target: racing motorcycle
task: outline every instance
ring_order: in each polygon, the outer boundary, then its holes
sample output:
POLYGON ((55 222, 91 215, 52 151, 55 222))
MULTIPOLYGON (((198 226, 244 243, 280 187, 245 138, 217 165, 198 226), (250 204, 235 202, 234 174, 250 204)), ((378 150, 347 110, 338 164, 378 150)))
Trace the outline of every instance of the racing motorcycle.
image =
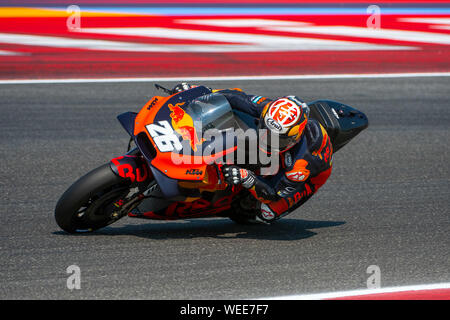
MULTIPOLYGON (((126 153, 91 171, 76 181, 61 196, 55 208, 55 219, 60 228, 70 233, 87 232, 105 227, 125 216, 136 218, 167 220, 213 217, 227 217, 238 223, 248 223, 248 216, 242 215, 239 211, 243 198, 249 193, 240 186, 228 186, 222 174, 221 167, 226 156, 237 152, 239 140, 236 136, 221 141, 217 138, 206 139, 202 136, 206 130, 215 130, 220 135, 226 136, 235 131, 230 129, 255 130, 259 120, 237 110, 233 110, 227 100, 223 95, 204 86, 198 86, 182 92, 174 92, 156 84, 157 89, 163 90, 168 96, 155 96, 146 103, 139 112, 126 112, 116 116, 130 138, 126 153)), ((363 113, 351 107, 335 101, 327 100, 319 100, 308 103, 311 117, 319 121, 327 131, 330 137, 334 152, 338 151, 360 132, 368 127, 368 119, 363 113)), ((256 171, 260 163, 239 164, 256 171)))

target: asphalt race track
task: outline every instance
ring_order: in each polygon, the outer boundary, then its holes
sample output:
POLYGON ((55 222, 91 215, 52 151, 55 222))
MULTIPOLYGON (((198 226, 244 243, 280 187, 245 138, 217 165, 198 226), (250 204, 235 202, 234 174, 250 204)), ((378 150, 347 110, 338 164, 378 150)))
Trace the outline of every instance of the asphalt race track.
POLYGON ((0 84, 0 162, 0 212, 0 299, 239 299, 359 289, 365 288, 370 264, 380 266, 382 287, 445 282, 450 282, 450 262, 448 251, 450 244, 450 169, 449 122, 450 77, 421 77, 415 78, 371 79, 247 81, 204 82, 213 87, 241 87, 247 92, 270 96, 296 94, 306 100, 330 98, 353 106, 368 114, 370 127, 335 155, 333 172, 328 183, 304 206, 272 226, 240 226, 225 218, 162 222, 125 218, 109 227, 90 234, 70 235, 61 231, 54 221, 53 212, 56 202, 65 189, 80 176, 125 151, 129 139, 115 117, 125 111, 137 111, 156 92, 151 83, 23 84, 0 84), (81 268, 81 290, 68 290, 66 268, 75 264, 81 268))

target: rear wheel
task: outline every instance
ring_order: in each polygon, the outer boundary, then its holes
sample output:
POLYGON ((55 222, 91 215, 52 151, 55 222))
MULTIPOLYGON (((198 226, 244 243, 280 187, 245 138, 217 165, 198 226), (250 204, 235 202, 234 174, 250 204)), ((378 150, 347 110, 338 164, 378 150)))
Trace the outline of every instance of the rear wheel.
POLYGON ((118 220, 116 212, 120 202, 129 194, 129 182, 113 173, 109 164, 106 164, 93 170, 78 180, 62 195, 57 204, 55 210, 55 218, 58 225, 64 230, 70 233, 88 232, 96 230, 106 226, 118 220))
POLYGON ((256 199, 252 196, 248 194, 244 194, 244 195, 234 201, 232 205, 232 209, 228 216, 231 220, 238 224, 248 225, 257 223, 256 218, 257 213, 255 208, 256 204, 256 199), (243 208, 244 205, 246 209, 243 208))

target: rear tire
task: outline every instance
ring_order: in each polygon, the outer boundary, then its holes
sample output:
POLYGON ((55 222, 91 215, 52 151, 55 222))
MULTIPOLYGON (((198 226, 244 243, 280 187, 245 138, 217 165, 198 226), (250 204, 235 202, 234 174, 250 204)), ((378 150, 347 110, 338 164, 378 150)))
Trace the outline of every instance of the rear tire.
POLYGON ((245 225, 249 225, 257 223, 256 218, 257 213, 256 209, 250 209, 256 207, 257 203, 255 202, 257 201, 250 193, 246 192, 241 194, 235 198, 228 216, 231 220, 238 224, 245 225), (244 206, 248 209, 244 209, 243 207, 244 206))
POLYGON ((129 193, 129 182, 118 176, 112 171, 108 163, 93 170, 78 180, 62 195, 57 204, 55 210, 55 219, 59 227, 69 233, 76 233, 93 231, 106 226, 117 220, 110 217, 114 209, 114 203, 125 196, 129 193))

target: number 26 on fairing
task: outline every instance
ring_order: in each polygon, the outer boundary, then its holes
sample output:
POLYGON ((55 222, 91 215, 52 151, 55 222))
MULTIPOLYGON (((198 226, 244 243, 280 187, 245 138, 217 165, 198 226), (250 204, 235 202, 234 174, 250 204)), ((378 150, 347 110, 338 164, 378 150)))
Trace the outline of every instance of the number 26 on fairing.
POLYGON ((146 128, 160 152, 171 152, 175 150, 178 151, 182 149, 182 145, 179 140, 179 138, 174 132, 168 121, 159 121, 159 125, 155 124, 150 124, 146 125, 146 128))

